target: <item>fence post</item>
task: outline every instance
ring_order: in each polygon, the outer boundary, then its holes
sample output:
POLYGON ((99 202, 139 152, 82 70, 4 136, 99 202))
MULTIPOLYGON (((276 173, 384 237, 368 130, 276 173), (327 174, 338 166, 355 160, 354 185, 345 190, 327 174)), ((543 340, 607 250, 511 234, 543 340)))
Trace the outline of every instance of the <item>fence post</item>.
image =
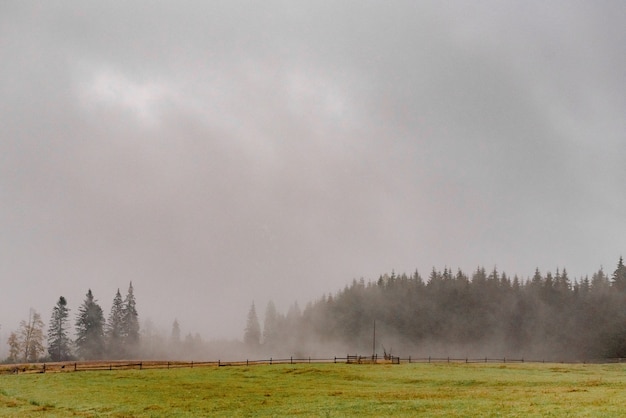
POLYGON ((109 369, 111 372, 112 368, 112 364, 110 364, 109 369))
POLYGON ((431 358, 429 355, 428 362, 429 364, 431 362, 431 358))
POLYGON ((192 360, 191 363, 191 368, 193 368, 193 364, 194 365, 192 360))
POLYGON ((408 359, 408 363, 411 364, 411 356, 409 355, 408 359))
POLYGON ((293 364, 293 356, 291 356, 290 359, 290 364, 293 364))
POLYGON ((142 370, 142 362, 140 362, 139 365, 139 370, 142 370))
POLYGON ((311 358, 310 355, 308 361, 309 359, 309 363, 311 363, 311 358))
POLYGON ((77 371, 77 364, 75 361, 74 367, 74 371, 77 371))

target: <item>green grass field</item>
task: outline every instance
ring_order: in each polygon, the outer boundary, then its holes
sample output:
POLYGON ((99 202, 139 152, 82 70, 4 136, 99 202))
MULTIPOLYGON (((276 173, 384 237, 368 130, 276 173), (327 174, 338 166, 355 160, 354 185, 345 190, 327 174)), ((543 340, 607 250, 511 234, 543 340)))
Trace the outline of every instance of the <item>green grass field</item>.
POLYGON ((269 365, 161 370, 130 370, 8 375, 0 375, 0 416, 11 417, 37 416, 126 417, 283 416, 329 417, 360 416, 583 416, 617 417, 626 414, 626 366, 618 364, 604 365, 527 364, 431 364, 367 365, 329 364, 269 365))

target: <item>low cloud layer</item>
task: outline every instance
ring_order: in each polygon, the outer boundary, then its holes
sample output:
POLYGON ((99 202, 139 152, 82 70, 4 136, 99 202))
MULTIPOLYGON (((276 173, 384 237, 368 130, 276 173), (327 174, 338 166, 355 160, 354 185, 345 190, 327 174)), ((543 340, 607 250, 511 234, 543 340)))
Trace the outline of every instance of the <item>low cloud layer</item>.
POLYGON ((248 307, 254 299, 262 307, 271 298, 283 312, 296 299, 302 305, 359 277, 374 278, 383 272, 450 267, 472 271, 478 264, 527 277, 538 267, 543 271, 566 267, 573 278, 594 272, 603 264, 609 272, 626 247, 624 210, 626 81, 626 10, 622 2, 579 3, 563 2, 482 2, 478 4, 343 2, 339 5, 285 2, 192 2, 158 5, 146 2, 93 4, 8 2, 0 6, 0 272, 5 300, 0 306, 0 335, 5 337, 34 306, 46 319, 60 294, 75 313, 89 287, 107 312, 116 290, 133 281, 140 317, 167 329, 177 317, 184 332, 198 332, 207 337, 241 337, 248 307))

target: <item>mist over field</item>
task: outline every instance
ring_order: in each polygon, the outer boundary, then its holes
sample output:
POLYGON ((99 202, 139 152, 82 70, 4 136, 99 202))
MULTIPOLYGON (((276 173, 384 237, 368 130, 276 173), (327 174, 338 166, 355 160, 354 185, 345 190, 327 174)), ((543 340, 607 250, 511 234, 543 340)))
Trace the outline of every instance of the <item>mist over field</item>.
MULTIPOLYGON (((626 247, 625 189, 626 128, 626 7, 623 2, 406 2, 343 1, 338 3, 263 1, 155 3, 142 1, 97 3, 8 1, 0 3, 0 247, 0 357, 8 354, 7 341, 34 308, 47 326, 53 308, 61 295, 66 299, 72 327, 89 289, 108 318, 117 289, 135 288, 142 339, 165 345, 175 319, 180 323, 182 341, 223 341, 221 351, 234 353, 243 338, 250 306, 255 302, 261 326, 269 300, 284 317, 297 302, 302 316, 319 308, 322 296, 335 296, 354 281, 377 282, 379 275, 419 270, 425 283, 431 268, 461 270, 471 279, 478 265, 530 282, 537 268, 545 276, 567 269, 571 289, 603 268, 609 279, 626 247)), ((311 352, 353 350, 353 342, 320 337, 307 342, 311 352)), ((401 329, 388 330, 381 321, 381 342, 400 352, 407 334, 401 329)), ((475 352, 501 352, 499 335, 483 336, 475 352)), ((438 350, 440 338, 409 348, 412 352, 438 350)), ((361 346, 368 350, 369 330, 364 326, 361 346)), ((544 301, 549 313, 559 305, 544 301)), ((436 305, 437 313, 446 312, 447 305, 436 305)))
POLYGON ((137 299, 131 282, 124 298, 117 292, 107 317, 90 289, 79 308, 75 323, 71 321, 65 298, 61 296, 53 309, 46 335, 41 315, 33 309, 8 338, 9 354, 3 361, 7 363, 118 360, 136 359, 186 361, 291 361, 340 359, 352 355, 390 359, 394 357, 419 361, 449 359, 518 361, 585 362, 610 361, 626 357, 626 266, 621 256, 615 269, 609 276, 602 268, 590 277, 571 280, 566 269, 542 274, 537 268, 531 280, 521 280, 516 274, 513 278, 495 268, 490 272, 481 266, 470 274, 445 268, 441 271, 433 269, 426 279, 417 271, 410 275, 395 273, 380 275, 377 281, 354 280, 342 290, 311 301, 302 309, 297 302, 281 313, 270 299, 261 317, 254 302, 249 307, 243 338, 207 340, 198 333, 183 334, 179 321, 175 318, 169 333, 155 327, 149 318, 140 326, 137 299))

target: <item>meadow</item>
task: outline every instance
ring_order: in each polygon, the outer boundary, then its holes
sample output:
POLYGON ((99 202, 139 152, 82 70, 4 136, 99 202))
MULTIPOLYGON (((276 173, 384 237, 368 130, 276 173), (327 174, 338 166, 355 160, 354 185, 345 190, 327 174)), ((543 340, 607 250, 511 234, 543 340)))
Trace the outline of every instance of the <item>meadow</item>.
POLYGON ((626 409, 626 366, 619 364, 554 364, 526 363, 510 364, 419 363, 398 365, 384 364, 293 364, 191 368, 42 373, 11 375, 0 375, 0 417, 123 417, 292 416, 315 417, 375 416, 470 416, 499 417, 594 416, 611 417, 623 416, 626 409))

